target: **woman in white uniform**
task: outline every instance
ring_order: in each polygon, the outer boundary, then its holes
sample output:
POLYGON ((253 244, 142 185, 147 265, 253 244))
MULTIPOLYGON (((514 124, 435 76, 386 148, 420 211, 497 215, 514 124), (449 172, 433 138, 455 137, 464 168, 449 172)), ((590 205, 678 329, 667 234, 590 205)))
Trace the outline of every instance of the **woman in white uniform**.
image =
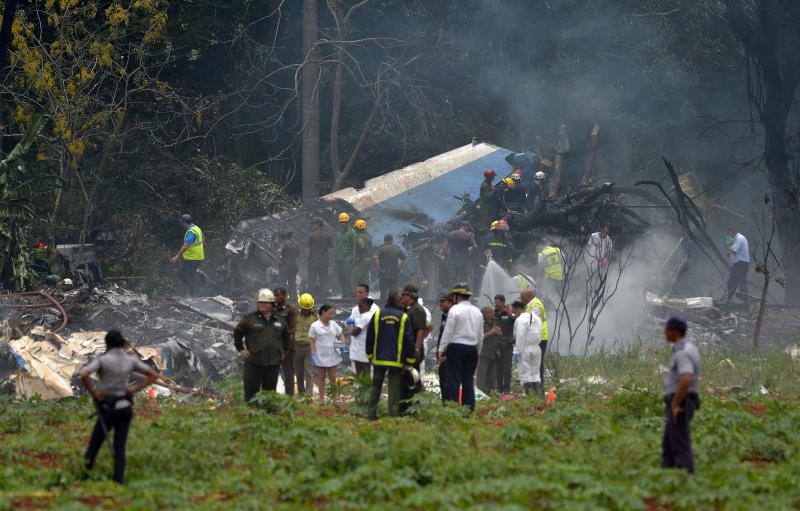
POLYGON ((331 306, 326 304, 319 309, 319 319, 312 324, 309 331, 310 353, 314 364, 317 368, 319 399, 324 404, 326 375, 331 382, 336 381, 336 373, 337 367, 342 360, 334 345, 336 340, 344 341, 344 336, 341 328, 333 319, 334 312, 331 306))

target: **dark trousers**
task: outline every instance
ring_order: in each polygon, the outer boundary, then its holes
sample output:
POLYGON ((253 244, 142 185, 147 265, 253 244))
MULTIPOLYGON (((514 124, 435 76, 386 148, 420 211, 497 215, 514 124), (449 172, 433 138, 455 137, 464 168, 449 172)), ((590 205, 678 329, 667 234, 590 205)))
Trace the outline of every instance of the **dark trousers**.
POLYGON ((313 264, 309 264, 308 273, 308 288, 310 293, 317 299, 322 298, 327 291, 329 278, 328 267, 328 262, 313 264))
MULTIPOLYGON (((439 364, 438 369, 440 392, 443 403, 445 400, 447 372, 446 367, 447 363, 445 362, 439 364)), ((438 348, 437 351, 438 354, 438 348)))
POLYGON ((511 383, 513 360, 513 349, 514 347, 513 342, 509 341, 503 341, 499 344, 498 349, 497 376, 497 388, 502 394, 510 393, 511 389, 511 383))
POLYGON ((85 453, 85 457, 88 469, 92 468, 102 444, 106 441, 106 436, 100 421, 102 416, 107 431, 114 431, 113 447, 114 453, 114 479, 118 484, 123 484, 126 461, 126 443, 130 425, 133 415, 133 410, 132 406, 117 410, 113 409, 113 404, 100 404, 100 416, 96 422, 92 433, 89 445, 85 453))
POLYGON ((498 379, 498 360, 497 353, 495 352, 486 355, 480 354, 477 369, 477 385, 480 390, 488 394, 495 389, 495 386, 498 379))
POLYGON ((681 406, 684 411, 678 415, 677 421, 673 420, 671 407, 672 403, 672 396, 665 397, 665 427, 662 445, 662 468, 684 468, 690 474, 694 474, 694 465, 690 434, 690 423, 699 402, 696 395, 688 395, 681 406))
POLYGON ((454 286, 460 283, 465 283, 469 284, 470 280, 470 271, 471 261, 468 259, 463 260, 451 259, 448 263, 448 272, 449 282, 445 283, 449 286, 454 286))
POLYGON ((350 293, 354 292, 354 288, 352 288, 351 278, 353 269, 353 262, 349 261, 336 261, 336 268, 337 278, 342 295, 342 297, 346 297, 350 293))
POLYGON ((297 288, 296 281, 298 270, 297 266, 281 266, 279 270, 278 285, 280 287, 285 287, 288 292, 288 297, 291 299, 296 299, 297 288))
POLYGON ((250 401, 260 390, 272 391, 276 390, 280 367, 279 363, 275 365, 258 365, 245 363, 243 373, 244 397, 245 401, 250 401))
POLYGON ((398 280, 397 276, 381 276, 379 280, 380 280, 380 289, 382 302, 385 303, 388 297, 388 292, 393 289, 397 289, 398 285, 398 280))
POLYGON ((540 363, 540 381, 543 389, 545 384, 545 373, 544 369, 545 353, 546 355, 548 340, 542 340, 539 345, 542 352, 542 355, 540 363))
POLYGON ((730 267, 727 288, 728 286, 728 293, 727 297, 729 300, 738 288, 742 293, 747 293, 747 275, 749 268, 749 262, 738 262, 730 267))
POLYGON ((295 373, 295 347, 293 344, 280 363, 284 384, 285 394, 290 396, 294 395, 295 373))
POLYGON ((365 375, 370 375, 370 371, 371 365, 369 362, 365 362, 353 361, 355 366, 356 376, 360 378, 365 375))
POLYGON ((459 388, 461 391, 462 404, 474 411, 475 405, 474 376, 478 361, 478 351, 476 346, 471 346, 460 344, 449 344, 446 349, 446 355, 447 359, 446 368, 446 394, 445 399, 449 401, 458 402, 459 398, 459 388))
POLYGON ((403 370, 400 368, 376 365, 373 369, 373 374, 368 405, 368 417, 371 419, 377 419, 377 407, 380 400, 381 392, 384 380, 388 376, 388 410, 389 416, 399 416, 400 413, 399 406, 401 398, 401 390, 403 378, 403 370))
MULTIPOLYGON (((413 396, 423 391, 423 385, 421 379, 415 386, 411 386, 412 382, 411 377, 408 373, 404 372, 401 375, 403 384, 402 382, 400 393, 400 399, 399 410, 401 415, 405 414, 411 405, 410 401, 413 396)), ((420 360, 411 365, 418 371, 420 371, 422 361, 420 360)))
POLYGON ((310 357, 310 345, 306 342, 299 342, 295 344, 294 354, 292 358, 294 363, 294 373, 297 383, 297 389, 299 393, 312 393, 314 379, 313 368, 310 357))
POLYGON ((197 273, 202 261, 196 260, 189 260, 181 259, 179 263, 178 272, 178 279, 187 287, 190 297, 199 296, 199 285, 197 275, 197 273))

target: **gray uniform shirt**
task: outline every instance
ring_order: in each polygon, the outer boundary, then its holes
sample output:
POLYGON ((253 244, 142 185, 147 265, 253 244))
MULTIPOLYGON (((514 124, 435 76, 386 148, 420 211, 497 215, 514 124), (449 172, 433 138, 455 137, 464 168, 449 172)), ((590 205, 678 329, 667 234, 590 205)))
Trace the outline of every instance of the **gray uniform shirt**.
POLYGON ((672 345, 672 355, 670 361, 668 373, 664 377, 664 395, 670 395, 676 393, 677 385, 679 378, 681 374, 692 374, 693 378, 689 388, 690 393, 698 393, 701 364, 699 352, 696 346, 685 338, 672 345))
POLYGON ((90 362, 85 368, 91 373, 97 373, 99 379, 98 386, 106 395, 118 397, 126 396, 129 380, 129 376, 132 371, 138 371, 144 373, 148 372, 151 368, 136 357, 125 352, 123 348, 113 348, 90 362))

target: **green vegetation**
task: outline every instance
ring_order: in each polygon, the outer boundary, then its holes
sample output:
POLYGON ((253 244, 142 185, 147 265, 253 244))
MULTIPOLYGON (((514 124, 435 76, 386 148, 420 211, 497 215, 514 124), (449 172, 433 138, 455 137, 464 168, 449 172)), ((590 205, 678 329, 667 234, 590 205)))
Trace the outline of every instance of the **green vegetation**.
POLYGON ((581 360, 565 357, 558 361, 562 377, 575 378, 558 386, 558 398, 550 408, 540 398, 480 402, 475 416, 463 417, 461 408, 440 406, 433 395, 424 396, 416 418, 383 419, 374 424, 354 415, 354 405, 320 407, 276 395, 260 395, 252 407, 241 404, 238 379, 232 376, 219 387, 224 402, 160 400, 151 405, 140 398, 129 449, 128 486, 123 488, 105 480, 111 469, 106 447, 88 481, 81 480, 80 460, 90 432, 90 405, 86 399, 51 402, 1 403, 0 417, 0 507, 73 509, 96 505, 126 509, 184 508, 229 509, 434 509, 451 508, 558 509, 785 509, 800 506, 800 460, 800 397, 797 363, 781 352, 758 358, 707 359, 701 409, 693 422, 698 474, 690 479, 682 472, 659 469, 662 407, 656 368, 665 355, 632 351, 624 355, 581 360), (601 385, 586 384, 586 378, 597 375, 609 381, 601 385), (762 384, 770 391, 766 396, 758 393, 762 384))

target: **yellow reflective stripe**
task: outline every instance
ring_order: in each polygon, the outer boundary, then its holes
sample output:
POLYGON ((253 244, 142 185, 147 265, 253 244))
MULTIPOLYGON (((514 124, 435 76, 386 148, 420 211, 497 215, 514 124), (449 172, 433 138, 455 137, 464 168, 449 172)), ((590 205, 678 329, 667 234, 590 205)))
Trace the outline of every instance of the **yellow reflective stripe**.
POLYGON ((401 321, 400 329, 398 339, 398 345, 397 362, 400 363, 402 362, 402 352, 403 342, 405 327, 408 316, 406 313, 403 313, 401 321))
POLYGON ((490 246, 492 246, 505 247, 506 245, 505 243, 497 242, 491 242, 487 244, 490 246))
POLYGON ((373 354, 374 363, 378 364, 377 363, 378 359, 377 358, 377 348, 379 331, 380 309, 378 309, 373 316, 374 335, 373 354))

